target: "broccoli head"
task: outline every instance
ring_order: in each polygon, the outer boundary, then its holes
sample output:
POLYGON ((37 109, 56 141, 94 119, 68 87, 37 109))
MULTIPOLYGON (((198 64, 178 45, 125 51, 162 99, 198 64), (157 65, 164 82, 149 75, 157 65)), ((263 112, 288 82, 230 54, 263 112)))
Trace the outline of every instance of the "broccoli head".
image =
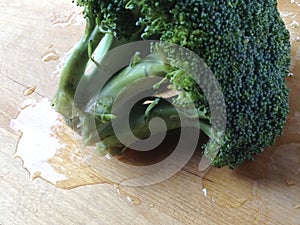
POLYGON ((55 109, 62 114, 69 123, 80 132, 87 144, 95 144, 97 135, 102 141, 95 145, 113 153, 121 152, 124 146, 115 135, 111 124, 111 120, 122 120, 122 115, 112 115, 111 110, 112 101, 124 90, 131 92, 125 88, 131 83, 145 77, 154 77, 162 79, 154 85, 152 89, 158 89, 163 82, 167 82, 167 89, 173 90, 176 95, 172 96, 172 104, 179 106, 179 112, 162 97, 153 96, 136 103, 131 113, 130 122, 134 134, 141 139, 150 136, 148 128, 150 118, 160 116, 165 120, 168 130, 176 129, 181 125, 177 114, 183 114, 192 120, 193 126, 200 127, 204 133, 212 138, 211 114, 207 100, 197 82, 204 78, 190 73, 178 66, 171 66, 165 62, 164 54, 154 49, 148 56, 144 57, 134 54, 129 65, 116 73, 105 85, 94 100, 96 111, 92 113, 77 106, 74 102, 74 95, 80 80, 96 76, 98 68, 108 51, 130 42, 142 40, 156 40, 181 46, 197 54, 211 70, 219 83, 225 100, 227 120, 225 133, 221 140, 216 141, 222 145, 216 155, 212 156, 211 150, 204 144, 203 151, 215 167, 228 166, 233 169, 245 160, 252 159, 266 147, 272 145, 283 130, 289 110, 289 92, 285 80, 289 71, 290 57, 290 49, 289 34, 278 12, 276 0, 237 0, 233 1, 181 0, 159 0, 155 1, 147 0, 136 1, 130 0, 112 1, 77 0, 77 5, 84 7, 84 15, 87 21, 85 33, 62 71, 59 87, 52 103, 55 109), (91 119, 96 121, 96 132, 89 128, 91 119), (196 106, 197 110, 191 114, 188 109, 190 103, 196 106))

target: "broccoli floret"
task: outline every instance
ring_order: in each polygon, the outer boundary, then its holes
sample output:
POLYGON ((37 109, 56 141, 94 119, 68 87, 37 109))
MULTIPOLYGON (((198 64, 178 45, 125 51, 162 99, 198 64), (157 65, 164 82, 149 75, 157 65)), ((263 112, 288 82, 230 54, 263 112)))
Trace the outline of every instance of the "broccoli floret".
POLYGON ((147 0, 136 1, 130 0, 112 1, 77 0, 78 5, 84 7, 84 15, 87 21, 86 31, 61 73, 60 84, 52 103, 54 107, 83 137, 86 144, 95 144, 99 148, 115 153, 122 152, 124 145, 115 136, 111 121, 116 120, 122 127, 122 115, 112 115, 111 108, 114 101, 123 91, 131 92, 128 85, 142 78, 156 77, 162 79, 153 86, 158 90, 165 80, 168 84, 167 89, 172 89, 177 95, 172 97, 172 104, 178 107, 179 112, 162 97, 152 96, 136 103, 131 111, 130 123, 133 134, 142 139, 150 135, 148 127, 150 119, 159 116, 165 119, 168 131, 180 127, 179 113, 191 119, 193 126, 198 127, 208 136, 215 139, 211 125, 211 112, 206 98, 197 83, 204 77, 198 77, 177 66, 166 63, 164 53, 154 48, 148 56, 140 57, 137 53, 133 56, 130 65, 114 74, 113 78, 108 81, 93 101, 95 105, 95 112, 80 108, 74 101, 75 92, 80 80, 96 76, 106 53, 110 50, 127 43, 142 40, 159 40, 167 43, 180 45, 196 53, 212 71, 220 85, 224 96, 227 117, 225 133, 221 140, 215 140, 222 145, 217 154, 212 157, 211 146, 203 145, 204 153, 215 167, 228 166, 233 169, 245 160, 252 159, 266 147, 272 145, 283 130, 289 110, 289 92, 285 80, 288 73, 290 61, 290 49, 289 34, 278 12, 276 0, 252 0, 219 1, 196 0, 159 0, 155 1, 147 0), (191 114, 189 105, 196 106, 197 110, 191 114), (96 129, 92 128, 91 121, 96 121, 96 129))

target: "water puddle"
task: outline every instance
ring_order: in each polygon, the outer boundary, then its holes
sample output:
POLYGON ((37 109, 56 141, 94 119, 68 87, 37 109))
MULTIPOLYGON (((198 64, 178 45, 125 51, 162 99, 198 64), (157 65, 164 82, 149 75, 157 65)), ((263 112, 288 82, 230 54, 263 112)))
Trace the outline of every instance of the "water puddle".
POLYGON ((38 103, 33 102, 25 104, 17 118, 11 121, 11 126, 13 129, 22 133, 15 156, 23 160, 23 165, 28 171, 32 179, 39 177, 50 182, 51 183, 62 188, 72 188, 86 182, 87 183, 96 183, 103 182, 103 179, 97 176, 93 171, 89 171, 89 176, 80 176, 83 174, 82 170, 87 170, 88 166, 84 167, 84 160, 82 159, 78 150, 80 142, 75 133, 70 128, 66 126, 61 116, 51 109, 49 100, 45 99, 38 103), (76 175, 76 179, 72 176, 76 175))
MULTIPOLYGON (((23 162, 23 166, 29 173, 32 180, 39 178, 53 185, 58 188, 66 189, 70 189, 82 186, 96 184, 109 184, 113 185, 119 195, 133 205, 141 205, 141 200, 123 190, 120 184, 114 182, 102 176, 90 166, 82 155, 81 149, 85 148, 86 151, 94 151, 86 147, 81 142, 81 138, 70 128, 66 125, 62 117, 51 108, 49 99, 44 99, 38 103, 27 100, 23 105, 17 118, 11 121, 11 126, 14 130, 22 132, 19 140, 15 154, 15 158, 20 158, 23 162)), ((100 156, 93 155, 98 158, 100 156)))
POLYGON ((85 20, 82 14, 82 8, 80 7, 73 7, 75 8, 71 11, 57 13, 51 16, 50 20, 53 25, 62 27, 77 26, 83 25, 85 22, 85 20))

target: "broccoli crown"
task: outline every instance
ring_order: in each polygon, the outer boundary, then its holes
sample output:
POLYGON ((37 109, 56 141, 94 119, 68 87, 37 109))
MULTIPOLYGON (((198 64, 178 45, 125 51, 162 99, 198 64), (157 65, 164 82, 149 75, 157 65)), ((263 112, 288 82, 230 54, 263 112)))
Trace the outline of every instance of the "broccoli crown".
POLYGON ((77 0, 77 5, 84 7, 84 16, 96 19, 99 25, 100 29, 104 32, 109 32, 113 33, 116 37, 120 38, 131 39, 132 35, 138 32, 139 28, 136 24, 140 15, 139 11, 134 11, 129 8, 126 0, 94 0, 77 0))
MULTIPOLYGON (((227 115, 227 127, 220 151, 212 161, 213 165, 219 167, 227 165, 232 168, 240 164, 247 159, 251 159, 265 147, 273 144, 277 136, 281 134, 284 127, 289 109, 288 95, 289 91, 286 85, 285 78, 288 73, 290 61, 290 49, 289 34, 278 12, 276 0, 246 0, 224 1, 218 0, 214 1, 202 0, 143 0, 139 1, 129 0, 77 0, 77 4, 84 7, 85 16, 96 20, 101 30, 112 34, 119 39, 132 39, 133 35, 138 39, 158 39, 165 42, 172 43, 188 48, 202 58, 214 74, 221 86, 225 99, 227 115)), ((187 91, 199 107, 207 106, 199 91, 199 87, 188 87, 187 91)), ((172 78, 178 87, 186 83, 192 86, 197 85, 175 70, 172 78)), ((203 152, 209 157, 211 151, 207 148, 203 152)))
POLYGON ((290 58, 290 51, 289 34, 276 8, 277 2, 273 0, 263 1, 259 0, 253 1, 240 0, 236 1, 183 1, 178 1, 174 8, 168 9, 170 21, 164 24, 166 32, 162 33, 161 40, 179 44, 197 53, 208 65, 221 85, 227 108, 227 127, 223 145, 212 164, 219 167, 226 165, 234 168, 246 159, 251 159, 265 147, 273 144, 276 137, 281 134, 284 126, 289 109, 288 96, 289 91, 286 85, 285 78, 288 73, 290 58))

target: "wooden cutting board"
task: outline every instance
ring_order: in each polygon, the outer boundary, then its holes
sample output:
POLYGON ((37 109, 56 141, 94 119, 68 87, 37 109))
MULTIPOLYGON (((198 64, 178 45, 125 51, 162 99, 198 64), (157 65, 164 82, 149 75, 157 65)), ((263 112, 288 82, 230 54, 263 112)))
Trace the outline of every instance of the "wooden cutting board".
MULTIPOLYGON (((121 187, 111 184, 78 185, 79 187, 71 189, 58 188, 41 179, 30 180, 28 173, 22 166, 21 160, 13 158, 20 134, 10 128, 10 121, 16 117, 24 101, 33 100, 38 102, 45 98, 51 99, 56 89, 59 78, 55 72, 66 52, 78 41, 84 28, 78 9, 68 0, 57 1, 51 0, 26 0, 1 0, 0 5, 0 145, 0 225, 25 224, 166 224, 300 224, 300 106, 299 102, 300 84, 300 27, 300 1, 279 0, 279 10, 291 33, 292 53, 292 72, 295 76, 287 78, 291 93, 291 110, 286 129, 274 147, 270 147, 253 162, 246 162, 236 170, 210 168, 205 174, 200 174, 197 170, 199 159, 196 155, 187 166, 168 180, 158 184, 142 187, 121 187)), ((98 176, 86 169, 86 176, 98 176)), ((77 176, 83 177, 82 173, 77 176)))

